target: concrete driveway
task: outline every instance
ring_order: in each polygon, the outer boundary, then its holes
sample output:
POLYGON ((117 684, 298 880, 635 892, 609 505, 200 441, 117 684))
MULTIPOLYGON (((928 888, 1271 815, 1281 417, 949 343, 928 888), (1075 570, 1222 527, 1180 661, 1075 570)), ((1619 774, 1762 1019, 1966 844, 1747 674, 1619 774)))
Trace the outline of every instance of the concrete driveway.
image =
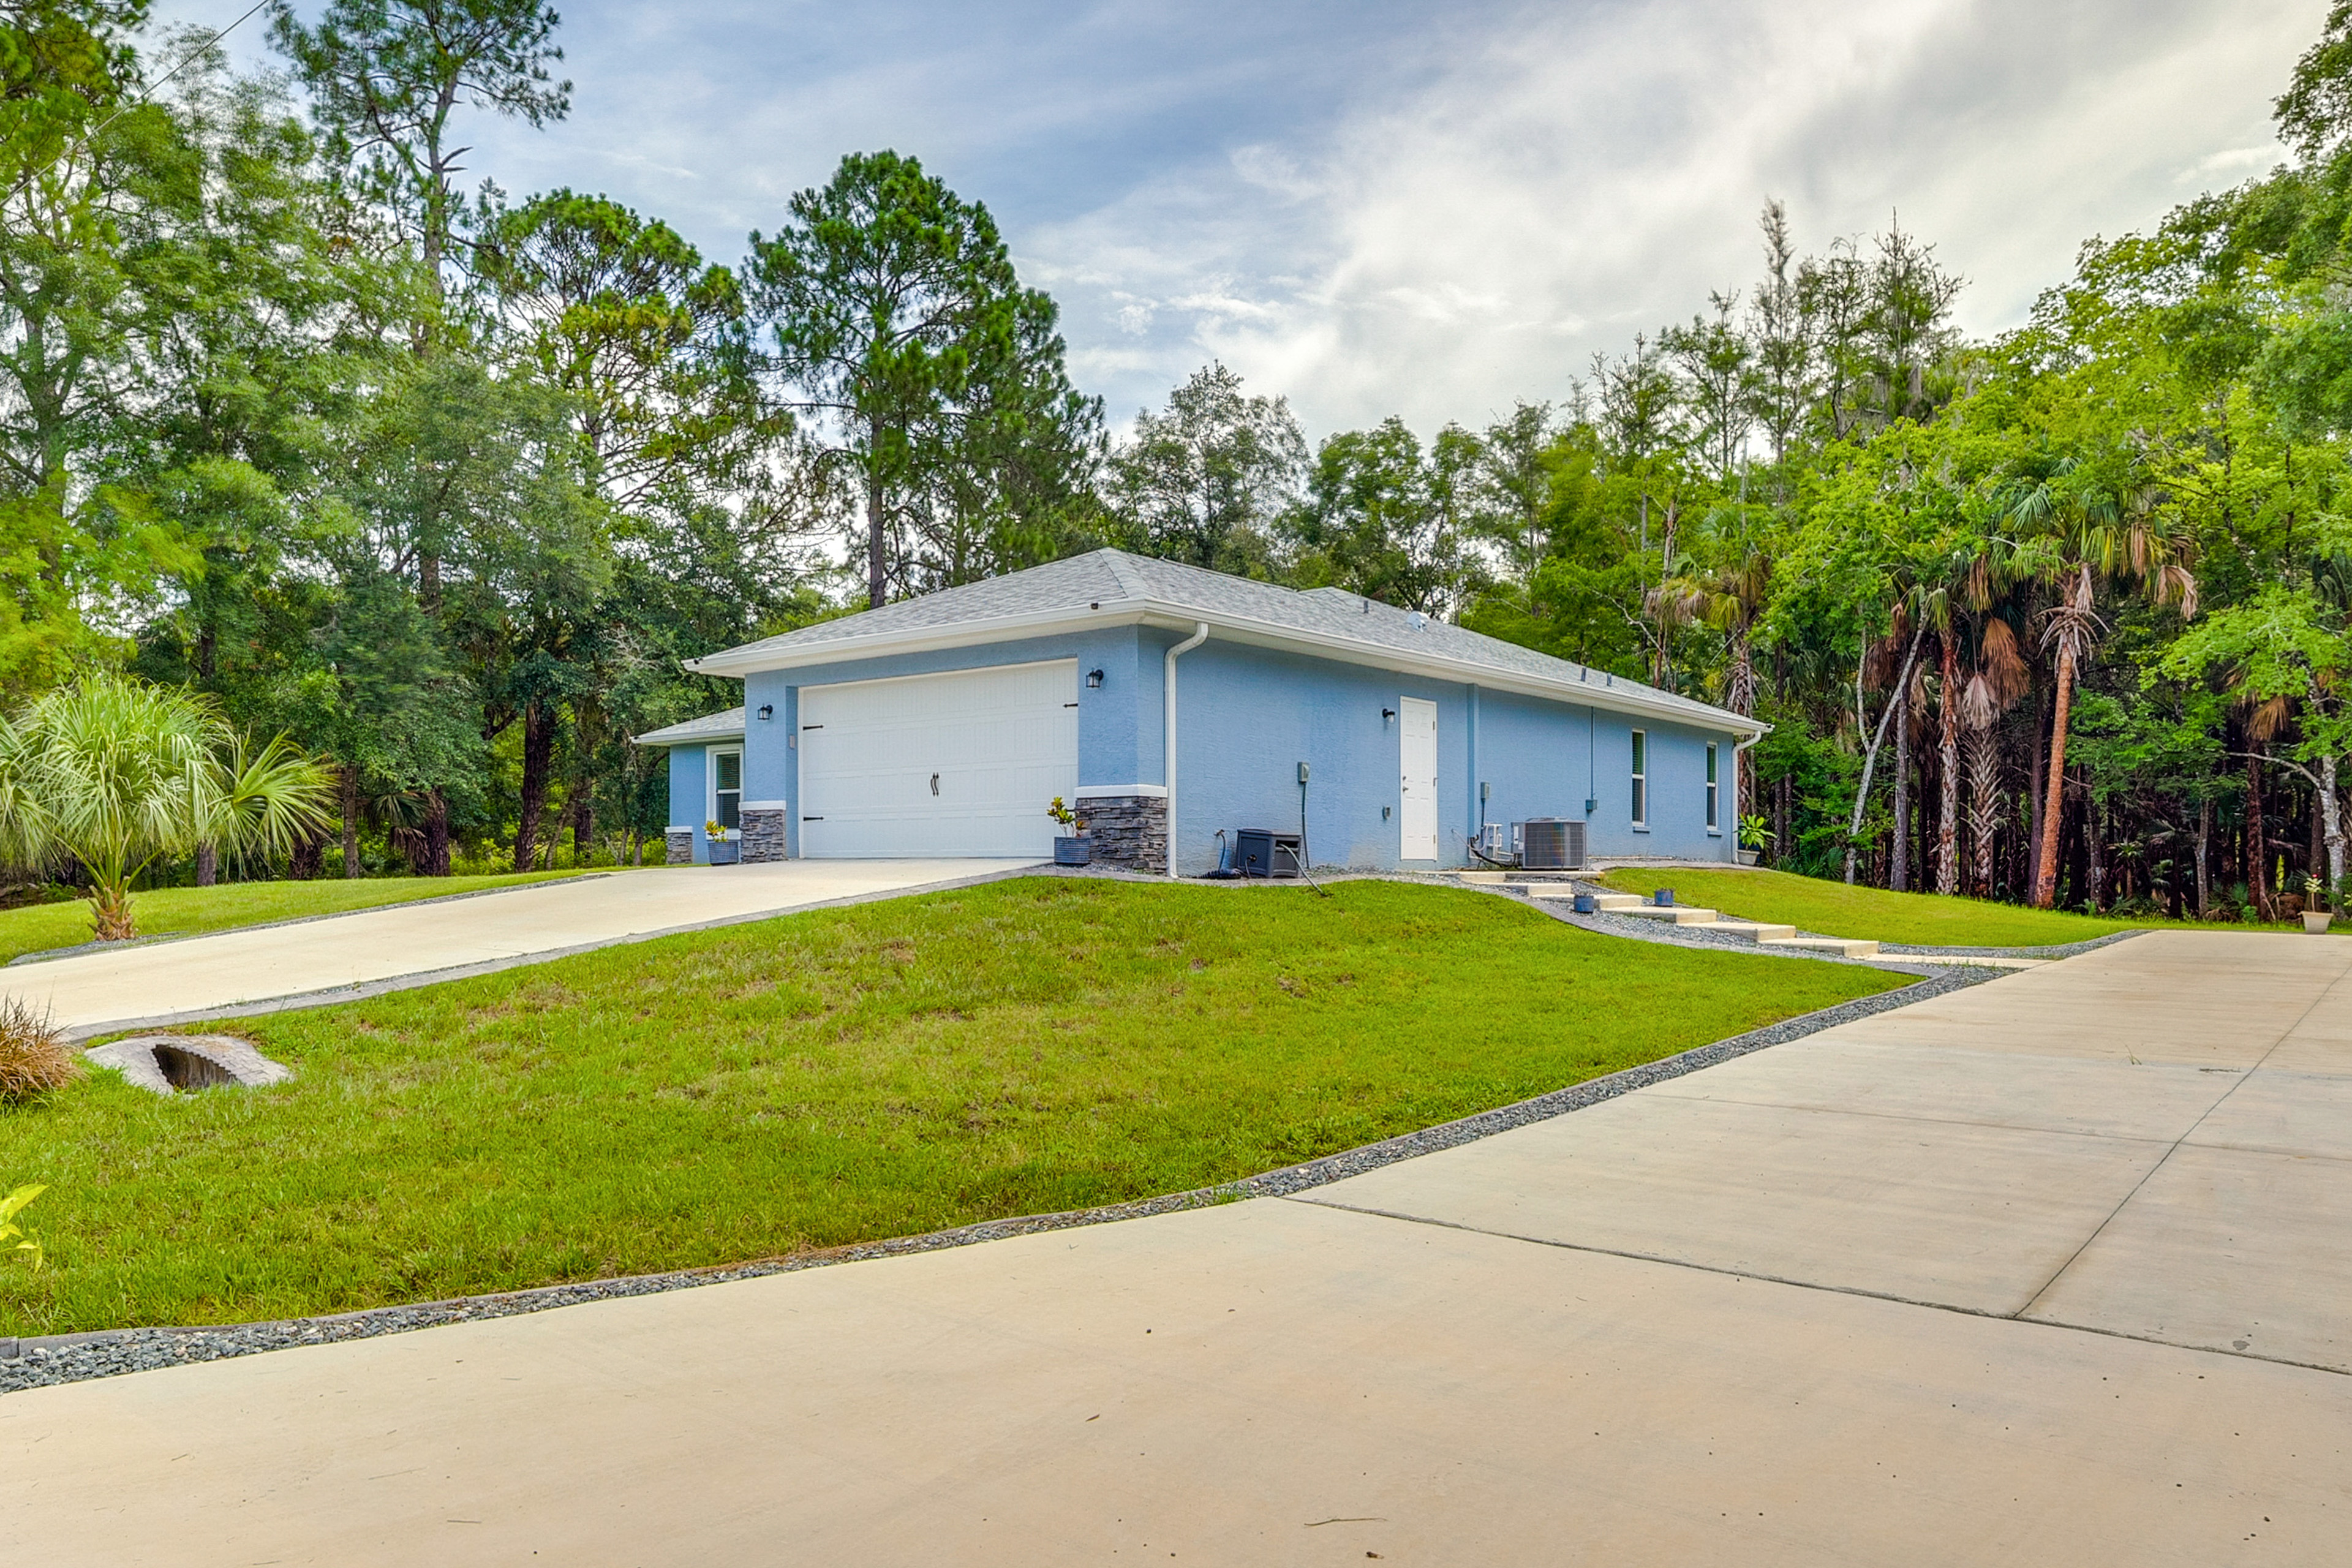
POLYGON ((135 946, 0 969, 0 992, 50 1007, 58 1022, 77 1035, 173 1019, 228 1016, 271 999, 301 996, 327 1003, 426 980, 446 979, 632 940, 1012 871, 1026 863, 960 860, 803 860, 720 868, 682 866, 522 886, 476 895, 135 946))
POLYGON ((1286 1198, 0 1396, 0 1561, 61 1563, 1006 1563, 2179 1564, 2343 1563, 2352 1489, 2352 942, 2190 932, 2149 936, 1759 1053, 1576 1113, 1286 1198))

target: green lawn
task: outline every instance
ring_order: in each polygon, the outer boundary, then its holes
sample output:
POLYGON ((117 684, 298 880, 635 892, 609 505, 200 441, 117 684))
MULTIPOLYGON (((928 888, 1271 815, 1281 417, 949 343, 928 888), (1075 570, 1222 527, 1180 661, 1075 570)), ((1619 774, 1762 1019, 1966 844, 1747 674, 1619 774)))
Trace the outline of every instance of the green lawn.
MULTIPOLYGON (((571 870, 447 878, 396 878, 235 883, 205 888, 166 889, 135 894, 133 910, 140 937, 194 933, 394 904, 578 875, 571 870)), ((91 941, 92 928, 87 902, 77 900, 0 911, 0 963, 25 953, 72 946, 91 941)))
POLYGON ((1696 870, 1683 868, 1620 868, 1601 879, 1612 889, 1646 895, 1663 885, 1675 889, 1677 902, 1712 908, 1749 920, 1788 924, 1819 934, 1930 946, 2032 946, 2065 944, 2126 931, 2172 923, 2159 920, 2114 920, 2032 909, 1986 900, 1890 891, 1770 870, 1696 870))
POLYGON ((0 1334, 297 1315, 749 1258, 1208 1185, 1493 1107, 1904 982, 1873 970, 1620 941, 1580 932, 1511 900, 1461 889, 1369 881, 1340 884, 1328 901, 1297 886, 1207 889, 1031 878, 664 939, 329 1009, 273 1015, 238 1027, 299 1074, 278 1089, 155 1099, 100 1073, 39 1105, 0 1110, 0 1187, 38 1180, 53 1189, 26 1214, 49 1247, 47 1272, 0 1266, 0 1334))

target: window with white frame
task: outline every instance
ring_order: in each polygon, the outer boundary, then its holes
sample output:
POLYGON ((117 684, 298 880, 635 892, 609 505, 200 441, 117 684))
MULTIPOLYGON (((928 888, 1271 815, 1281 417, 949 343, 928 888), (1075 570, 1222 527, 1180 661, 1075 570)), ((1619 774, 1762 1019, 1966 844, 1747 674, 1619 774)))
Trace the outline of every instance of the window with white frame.
POLYGON ((741 775, 741 753, 740 750, 714 751, 710 752, 711 784, 709 818, 730 832, 740 827, 741 775))
POLYGON ((1717 743, 1710 742, 1706 745, 1706 826, 1710 833, 1719 832, 1718 805, 1719 799, 1717 743))
POLYGON ((1646 731, 1633 729, 1631 732, 1631 822, 1636 828, 1647 826, 1646 731))

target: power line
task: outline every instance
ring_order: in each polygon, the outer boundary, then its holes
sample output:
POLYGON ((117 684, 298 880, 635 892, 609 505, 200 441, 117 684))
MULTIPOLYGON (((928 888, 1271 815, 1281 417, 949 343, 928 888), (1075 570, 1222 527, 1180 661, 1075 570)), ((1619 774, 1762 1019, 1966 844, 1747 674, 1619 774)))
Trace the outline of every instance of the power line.
MULTIPOLYGON (((269 4, 271 0, 256 0, 255 4, 226 26, 212 34, 201 44, 190 51, 164 75, 144 87, 137 96, 121 107, 77 142, 70 151, 76 151, 90 142, 131 109, 145 104, 152 94, 218 44, 245 22, 269 4)), ((61 153, 58 162, 68 154, 61 153)))

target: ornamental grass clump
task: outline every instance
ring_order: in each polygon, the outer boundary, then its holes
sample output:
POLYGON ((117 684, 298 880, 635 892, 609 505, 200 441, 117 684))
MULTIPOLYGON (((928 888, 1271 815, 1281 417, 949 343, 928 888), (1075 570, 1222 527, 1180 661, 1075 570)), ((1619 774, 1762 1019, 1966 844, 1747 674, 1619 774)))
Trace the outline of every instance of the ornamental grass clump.
POLYGON ((38 1012, 18 998, 0 999, 0 1102, 32 1100, 79 1078, 82 1065, 47 1012, 38 1012))
POLYGON ((188 856, 207 846, 227 854, 287 855, 298 838, 332 826, 332 771, 279 736, 257 748, 234 730, 206 696, 106 674, 88 678, 44 696, 11 720, 0 721, 0 860, 23 866, 77 860, 88 874, 95 938, 102 942, 134 936, 131 887, 149 865, 188 856))

